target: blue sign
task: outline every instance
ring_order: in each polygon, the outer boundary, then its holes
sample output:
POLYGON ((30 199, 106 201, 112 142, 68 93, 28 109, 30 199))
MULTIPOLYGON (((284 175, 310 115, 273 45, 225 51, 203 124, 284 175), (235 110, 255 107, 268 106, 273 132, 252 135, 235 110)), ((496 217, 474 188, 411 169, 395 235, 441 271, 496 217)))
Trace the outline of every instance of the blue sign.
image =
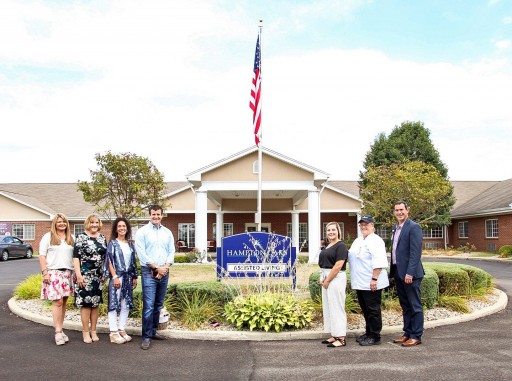
POLYGON ((286 236, 263 232, 248 232, 222 238, 222 242, 221 246, 217 248, 217 276, 219 280, 224 277, 293 277, 293 286, 295 289, 296 279, 295 272, 296 250, 291 244, 291 238, 286 236))

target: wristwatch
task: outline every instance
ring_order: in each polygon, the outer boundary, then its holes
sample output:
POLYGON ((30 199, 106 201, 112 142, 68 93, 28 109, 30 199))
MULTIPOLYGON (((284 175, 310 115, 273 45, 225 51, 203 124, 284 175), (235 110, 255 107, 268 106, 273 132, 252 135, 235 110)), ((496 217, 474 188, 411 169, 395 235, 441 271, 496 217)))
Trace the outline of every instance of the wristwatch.
POLYGON ((377 281, 379 279, 372 277, 373 282, 374 281, 377 281))

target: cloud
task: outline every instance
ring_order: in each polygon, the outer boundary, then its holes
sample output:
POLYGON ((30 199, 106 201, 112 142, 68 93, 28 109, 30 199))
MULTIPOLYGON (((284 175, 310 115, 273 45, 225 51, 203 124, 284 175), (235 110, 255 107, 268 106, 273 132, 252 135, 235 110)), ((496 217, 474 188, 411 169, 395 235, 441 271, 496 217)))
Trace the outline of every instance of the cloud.
POLYGON ((494 46, 500 50, 502 50, 510 48, 512 45, 512 40, 498 40, 500 41, 496 41, 494 45, 496 45, 494 46))
MULTIPOLYGON (((130 152, 150 158, 169 180, 182 181, 185 174, 251 146, 253 142, 249 96, 256 31, 250 12, 237 4, 226 10, 209 1, 183 2, 153 1, 149 7, 128 0, 121 2, 75 2, 64 6, 11 2, 0 15, 0 35, 0 109, 3 125, 15 132, 18 143, 9 146, 9 165, 3 172, 3 181, 48 182, 85 180, 94 166, 94 153, 105 151, 130 152)), ((381 51, 307 48, 288 54, 286 49, 264 52, 262 92, 263 145, 331 173, 334 179, 356 179, 366 152, 379 132, 388 132, 405 120, 422 120, 431 131, 433 140, 454 179, 503 179, 512 175, 495 162, 504 161, 510 139, 512 68, 508 59, 478 61, 455 64, 444 62, 421 63, 410 60, 396 60, 381 51)), ((345 16, 366 2, 328 2, 313 2, 308 8, 296 8, 307 27, 327 9, 345 16), (337 9, 348 4, 350 9, 337 9)), ((284 12, 268 23, 270 30, 284 20, 284 12)), ((294 35, 293 27, 280 33, 294 35)))

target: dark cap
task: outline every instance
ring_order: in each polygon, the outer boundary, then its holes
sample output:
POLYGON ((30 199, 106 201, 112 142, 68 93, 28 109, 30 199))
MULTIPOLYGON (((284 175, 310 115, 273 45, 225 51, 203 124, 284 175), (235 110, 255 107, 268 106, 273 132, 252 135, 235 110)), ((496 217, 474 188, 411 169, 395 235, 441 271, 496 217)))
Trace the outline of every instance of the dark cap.
POLYGON ((370 215, 363 215, 359 221, 358 223, 364 222, 367 223, 375 223, 374 218, 370 215))

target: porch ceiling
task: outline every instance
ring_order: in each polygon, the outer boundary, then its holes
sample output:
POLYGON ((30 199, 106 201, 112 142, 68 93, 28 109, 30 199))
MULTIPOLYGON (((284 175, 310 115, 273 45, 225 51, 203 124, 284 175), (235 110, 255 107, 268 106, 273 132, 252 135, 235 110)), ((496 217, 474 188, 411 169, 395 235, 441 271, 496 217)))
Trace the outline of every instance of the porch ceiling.
MULTIPOLYGON (((224 191, 209 191, 208 194, 214 198, 219 199, 257 199, 257 190, 226 190, 224 191)), ((262 190, 262 199, 293 199, 295 200, 300 199, 307 197, 307 191, 303 190, 262 190)))

